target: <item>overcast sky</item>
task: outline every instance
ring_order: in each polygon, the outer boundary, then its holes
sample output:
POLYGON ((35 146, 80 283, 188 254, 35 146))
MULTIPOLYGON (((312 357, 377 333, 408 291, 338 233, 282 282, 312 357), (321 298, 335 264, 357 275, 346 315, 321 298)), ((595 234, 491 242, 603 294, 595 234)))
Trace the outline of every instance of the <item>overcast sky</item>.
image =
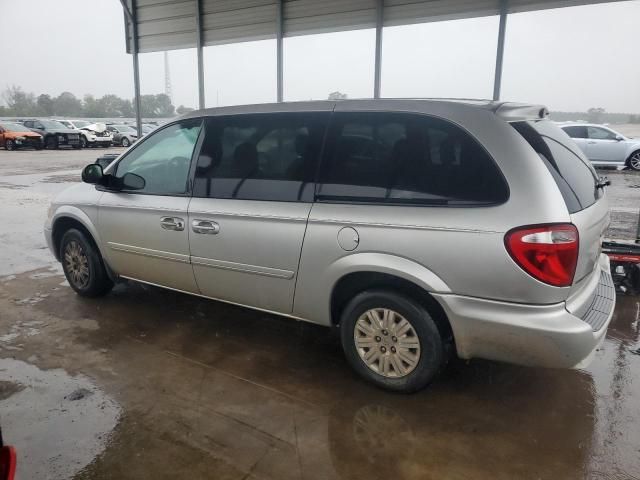
MULTIPOLYGON (((510 15, 508 19, 503 84, 503 99, 547 104, 553 110, 583 110, 599 105, 611 112, 640 112, 640 0, 622 2, 510 15)), ((132 60, 125 52, 123 16, 119 0, 0 0, 0 44, 4 53, 0 69, 0 90, 15 84, 30 92, 57 95, 63 91, 69 91, 80 97, 89 92, 97 97, 110 92, 126 98, 133 97, 132 60)), ((489 98, 492 92, 498 17, 474 19, 384 28, 382 96, 462 97, 489 98)), ((285 100, 322 99, 337 89, 351 97, 371 97, 373 88, 374 30, 348 32, 287 38, 284 44, 285 100)), ((275 40, 204 48, 206 106, 275 101, 275 40)), ((196 53, 192 49, 169 52, 173 104, 195 107, 197 103, 196 53)), ((141 54, 142 93, 160 93, 164 91, 164 65, 162 53, 141 54)))

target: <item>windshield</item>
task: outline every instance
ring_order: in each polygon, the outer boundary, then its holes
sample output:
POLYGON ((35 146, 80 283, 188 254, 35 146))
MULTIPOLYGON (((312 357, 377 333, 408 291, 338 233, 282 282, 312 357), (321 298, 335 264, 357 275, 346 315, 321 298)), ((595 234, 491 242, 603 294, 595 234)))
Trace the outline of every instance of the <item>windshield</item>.
POLYGON ((81 128, 91 124, 87 121, 73 121, 72 124, 75 125, 76 128, 81 128))
POLYGON ((13 132, 31 132, 31 130, 24 126, 20 124, 8 122, 4 123, 0 123, 0 127, 1 127, 8 131, 13 132))
POLYGON ((132 128, 128 126, 122 126, 118 125, 120 126, 114 126, 114 128, 120 132, 134 132, 135 134, 135 130, 132 128))
POLYGON ((61 123, 57 121, 51 120, 41 120, 40 123, 47 129, 67 129, 67 127, 61 123))

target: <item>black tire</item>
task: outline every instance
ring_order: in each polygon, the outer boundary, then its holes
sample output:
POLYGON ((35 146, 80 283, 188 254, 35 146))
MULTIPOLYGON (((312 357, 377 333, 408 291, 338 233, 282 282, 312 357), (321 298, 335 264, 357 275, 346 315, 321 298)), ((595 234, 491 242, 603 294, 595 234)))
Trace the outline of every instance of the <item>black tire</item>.
POLYGON ((45 140, 45 148, 50 149, 58 149, 59 147, 57 139, 53 136, 48 136, 45 140))
MULTIPOLYGON (((357 295, 349 302, 342 312, 340 325, 341 341, 347 360, 357 373, 371 383, 386 390, 410 393, 420 390, 427 386, 445 367, 448 350, 445 346, 436 324, 427 310, 417 302, 412 299, 392 291, 382 290, 368 290, 357 295), (361 357, 355 344, 354 333, 357 321, 367 310, 388 308, 399 314, 411 324, 420 344, 420 351, 417 363, 410 372, 402 376, 391 377, 383 375, 371 369, 361 357)), ((376 343, 374 348, 379 348, 376 343)), ((386 353, 391 356, 390 351, 386 353)))
POLYGON ((45 145, 39 145, 34 148, 37 150, 43 150, 44 146, 45 145))
POLYGON ((631 169, 635 171, 640 171, 640 150, 633 152, 629 157, 627 161, 627 166, 631 169))
POLYGON ((80 140, 80 148, 87 148, 88 142, 85 136, 83 135, 81 135, 80 140))
POLYGON ((8 152, 9 151, 15 150, 15 143, 12 141, 14 140, 7 139, 5 142, 5 148, 8 152))
POLYGON ((126 147, 130 146, 130 142, 127 137, 123 137, 121 141, 121 145, 122 147, 126 147))
POLYGON ((113 287, 113 283, 107 273, 101 256, 99 252, 92 242, 88 239, 84 233, 76 229, 69 229, 64 234, 60 243, 60 257, 65 275, 70 285, 79 295, 87 297, 95 297, 104 295, 110 291, 113 287), (73 273, 74 269, 81 264, 85 265, 87 270, 87 276, 80 277, 73 273))

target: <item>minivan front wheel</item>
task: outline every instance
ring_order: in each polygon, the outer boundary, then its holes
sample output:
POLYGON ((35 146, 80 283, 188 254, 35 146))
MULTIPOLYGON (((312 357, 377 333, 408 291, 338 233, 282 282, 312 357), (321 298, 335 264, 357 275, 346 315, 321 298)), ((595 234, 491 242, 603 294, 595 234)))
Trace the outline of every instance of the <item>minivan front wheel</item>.
POLYGON ((446 362, 446 353, 441 335, 432 317, 424 307, 412 299, 391 291, 383 290, 369 290, 356 295, 343 310, 340 329, 342 344, 347 359, 354 370, 370 382, 384 389, 409 393, 417 391, 428 385, 442 369, 446 362))
POLYGON ((66 278, 71 287, 81 296, 92 297, 104 295, 112 289, 113 283, 107 273, 98 249, 87 239, 84 233, 76 229, 69 229, 62 237, 60 245, 60 257, 66 278))

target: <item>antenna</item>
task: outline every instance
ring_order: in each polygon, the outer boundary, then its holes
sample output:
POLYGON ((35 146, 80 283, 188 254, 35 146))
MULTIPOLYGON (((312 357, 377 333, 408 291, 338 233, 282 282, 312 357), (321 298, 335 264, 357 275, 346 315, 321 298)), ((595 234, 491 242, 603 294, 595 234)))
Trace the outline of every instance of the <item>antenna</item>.
POLYGON ((172 102, 172 91, 170 74, 169 61, 168 52, 164 50, 164 59, 165 81, 165 93, 169 98, 172 102))

